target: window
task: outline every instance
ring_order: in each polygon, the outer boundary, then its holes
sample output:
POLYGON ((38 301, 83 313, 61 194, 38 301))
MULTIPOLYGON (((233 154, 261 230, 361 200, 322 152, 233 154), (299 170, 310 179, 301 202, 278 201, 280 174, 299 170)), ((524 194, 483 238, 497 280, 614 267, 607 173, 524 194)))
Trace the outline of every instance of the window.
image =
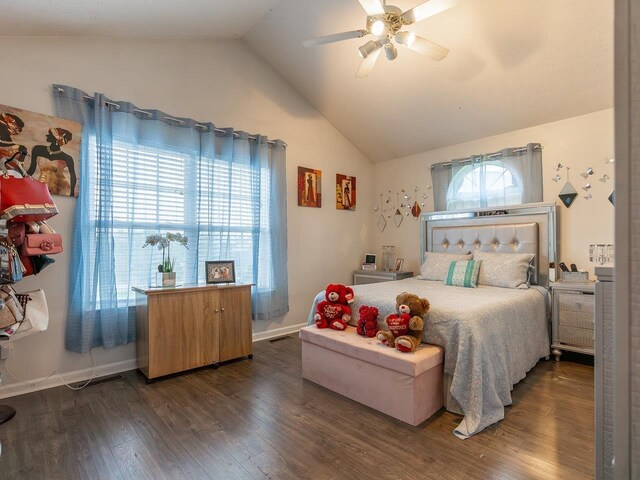
POLYGON ((447 191, 447 210, 468 208, 501 206, 518 204, 522 203, 523 195, 523 188, 517 173, 498 162, 485 161, 480 163, 473 163, 460 168, 454 175, 447 191))
MULTIPOLYGON (((160 251, 152 247, 142 248, 147 236, 154 233, 179 232, 189 237, 188 249, 173 243, 170 254, 176 257, 177 283, 205 282, 204 261, 219 259, 234 259, 237 282, 254 282, 254 262, 261 262, 257 284, 257 293, 272 289, 268 255, 256 255, 254 247, 259 243, 261 250, 270 251, 269 218, 269 188, 259 188, 270 183, 269 171, 262 167, 258 173, 251 170, 248 154, 246 163, 199 157, 188 151, 152 145, 135 144, 119 139, 112 143, 112 171, 108 175, 98 169, 94 172, 94 216, 91 220, 96 235, 100 235, 101 226, 96 222, 95 210, 112 211, 111 224, 114 240, 115 276, 118 301, 122 306, 133 304, 132 286, 156 285, 157 267, 163 257, 160 251)), ((97 252, 93 251, 92 258, 96 258, 97 252)))

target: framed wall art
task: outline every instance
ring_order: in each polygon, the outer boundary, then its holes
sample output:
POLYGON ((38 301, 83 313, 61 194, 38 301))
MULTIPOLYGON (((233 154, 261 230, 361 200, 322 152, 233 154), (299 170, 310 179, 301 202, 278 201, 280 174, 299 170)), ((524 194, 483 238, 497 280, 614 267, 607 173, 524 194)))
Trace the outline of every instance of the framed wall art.
POLYGON ((32 112, 0 104, 0 158, 12 156, 21 147, 25 147, 28 153, 26 157, 21 159, 22 165, 29 175, 36 179, 46 183, 51 194, 56 195, 77 197, 79 189, 80 148, 82 133, 82 125, 76 122, 60 118, 32 112))
POLYGON ((356 177, 352 176, 348 176, 341 174, 336 174, 336 208, 339 210, 347 210, 354 211, 356 208, 356 177))
POLYGON ((322 195, 321 190, 321 183, 322 171, 304 167, 298 167, 298 206, 321 208, 322 195))
POLYGON ((206 284, 230 283, 236 283, 235 266, 234 261, 230 260, 226 260, 224 261, 209 261, 205 262, 206 284))

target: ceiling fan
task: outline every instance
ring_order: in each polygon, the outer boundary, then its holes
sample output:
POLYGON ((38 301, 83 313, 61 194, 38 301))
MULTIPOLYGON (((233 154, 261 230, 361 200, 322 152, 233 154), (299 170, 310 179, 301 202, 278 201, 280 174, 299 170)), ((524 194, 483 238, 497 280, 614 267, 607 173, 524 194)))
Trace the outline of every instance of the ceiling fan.
POLYGON ((410 49, 427 56, 436 61, 442 60, 448 54, 449 50, 410 31, 402 31, 402 27, 418 22, 448 9, 454 5, 455 0, 429 0, 405 12, 394 6, 386 4, 386 0, 359 0, 367 15, 366 28, 309 39, 303 42, 304 47, 311 47, 356 38, 361 38, 370 34, 378 38, 369 41, 359 48, 359 54, 363 60, 356 75, 361 78, 367 76, 373 68, 383 49, 388 60, 394 60, 399 53, 391 40, 410 49))

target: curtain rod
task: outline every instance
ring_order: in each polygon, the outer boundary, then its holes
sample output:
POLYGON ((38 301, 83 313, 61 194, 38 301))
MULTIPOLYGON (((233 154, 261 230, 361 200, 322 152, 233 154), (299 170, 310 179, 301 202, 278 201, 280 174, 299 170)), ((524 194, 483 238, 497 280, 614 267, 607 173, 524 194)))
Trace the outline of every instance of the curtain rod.
MULTIPOLYGON (((474 158, 480 157, 493 158, 498 157, 504 155, 503 152, 496 152, 494 153, 476 156, 467 157, 466 159, 462 159, 459 163, 462 165, 474 162, 474 158)), ((453 162, 448 162, 444 163, 435 164, 431 165, 431 169, 433 169, 438 165, 444 167, 451 166, 453 162)), ((517 153, 528 150, 526 146, 524 147, 520 147, 512 150, 512 153, 517 153)), ((533 150, 542 150, 543 147, 540 145, 534 145, 533 150)))
MULTIPOLYGON (((163 118, 168 121, 174 122, 180 125, 184 125, 184 120, 167 116, 163 118)), ((132 111, 151 117, 154 115, 150 112, 136 108, 132 111)), ((118 110, 120 109, 120 105, 116 103, 108 101, 104 101, 106 106, 111 106, 118 110)), ((197 122, 194 127, 203 131, 208 131, 208 126, 198 123, 197 122)), ((87 95, 83 95, 83 99, 87 102, 94 101, 94 97, 87 95)), ((228 133, 227 130, 216 128, 215 127, 211 130, 221 133, 228 133)), ((57 90, 60 94, 66 91, 62 88, 57 86, 57 90)), ((248 139, 255 141, 258 139, 254 136, 248 135, 248 139)), ((274 146, 277 142, 269 140, 267 143, 274 146)), ((233 132, 234 139, 240 136, 237 132, 233 132)), ((282 141, 284 149, 289 145, 282 141)))

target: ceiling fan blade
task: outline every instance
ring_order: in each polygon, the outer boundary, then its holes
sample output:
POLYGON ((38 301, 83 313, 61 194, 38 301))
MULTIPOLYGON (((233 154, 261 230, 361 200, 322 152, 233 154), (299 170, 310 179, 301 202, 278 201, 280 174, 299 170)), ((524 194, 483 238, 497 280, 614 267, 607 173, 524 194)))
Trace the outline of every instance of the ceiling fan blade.
POLYGON ((382 15, 386 14, 382 3, 380 0, 359 0, 360 3, 368 16, 382 15))
POLYGON ((361 78, 366 77, 372 70, 382 50, 382 46, 375 51, 369 54, 362 62, 356 74, 356 77, 361 78))
POLYGON ((409 10, 403 14, 403 19, 404 23, 409 25, 440 13, 454 6, 457 0, 428 0, 423 3, 409 10))
POLYGON ((396 41, 412 50, 427 56, 434 60, 438 61, 444 59, 447 55, 449 51, 448 49, 413 33, 414 32, 399 32, 395 37, 396 41))
POLYGON ((344 32, 330 35, 309 39, 303 41, 303 47, 311 47, 355 38, 359 38, 363 37, 368 34, 368 30, 356 30, 354 31, 344 32))

